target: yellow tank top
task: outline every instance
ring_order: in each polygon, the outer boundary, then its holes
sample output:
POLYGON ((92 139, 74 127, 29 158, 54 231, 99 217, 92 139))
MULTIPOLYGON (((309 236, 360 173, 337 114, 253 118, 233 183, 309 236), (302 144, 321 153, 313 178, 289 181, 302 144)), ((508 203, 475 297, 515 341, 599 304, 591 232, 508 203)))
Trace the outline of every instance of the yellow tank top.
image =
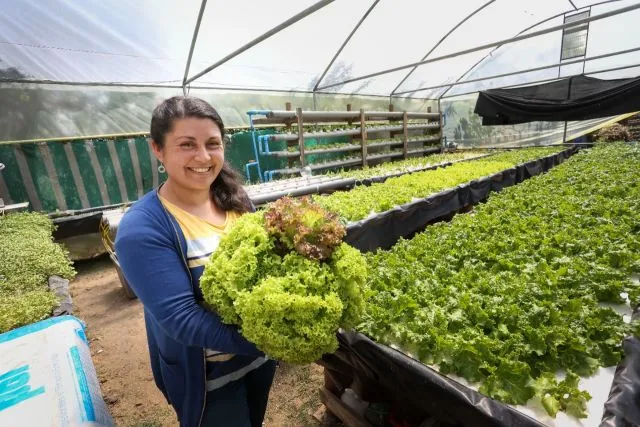
POLYGON ((226 221, 220 226, 215 225, 178 207, 160 196, 161 201, 165 207, 176 219, 185 237, 187 245, 187 260, 189 268, 196 268, 205 265, 211 255, 217 248, 222 237, 227 234, 232 225, 238 219, 239 215, 236 211, 226 211, 226 221))

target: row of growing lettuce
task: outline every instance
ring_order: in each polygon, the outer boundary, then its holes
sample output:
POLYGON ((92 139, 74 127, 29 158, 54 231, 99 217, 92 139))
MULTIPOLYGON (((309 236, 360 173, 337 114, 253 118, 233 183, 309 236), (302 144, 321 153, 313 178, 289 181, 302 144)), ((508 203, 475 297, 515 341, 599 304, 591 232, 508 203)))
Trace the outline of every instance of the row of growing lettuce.
POLYGON ((476 158, 477 157, 485 156, 496 153, 477 150, 467 150, 445 153, 432 154, 425 156, 415 157, 397 161, 380 163, 374 166, 367 166, 361 169, 346 170, 342 170, 325 174, 328 175, 338 175, 343 178, 354 178, 359 180, 363 180, 386 175, 413 171, 432 166, 476 158))
POLYGON ((314 200, 327 210, 337 213, 343 218, 349 221, 357 221, 365 218, 373 213, 384 212, 396 206, 410 202, 415 198, 422 198, 442 190, 449 188, 511 168, 519 164, 558 152, 560 148, 532 148, 500 153, 484 158, 457 163, 447 167, 408 174, 388 179, 382 183, 376 183, 369 186, 359 186, 347 192, 338 192, 325 196, 314 196, 314 200))
POLYGON ((592 375, 599 366, 611 366, 620 362, 622 338, 634 331, 640 332, 636 323, 626 323, 618 313, 602 303, 637 305, 640 301, 640 284, 630 278, 640 273, 640 150, 637 145, 619 145, 598 148, 577 154, 572 161, 493 196, 470 214, 457 216, 450 222, 436 224, 410 240, 400 241, 390 250, 368 255, 370 296, 367 302, 365 319, 358 329, 381 343, 399 347, 424 363, 436 366, 443 374, 452 373, 479 384, 481 392, 506 403, 523 404, 536 395, 551 416, 562 410, 578 417, 584 417, 589 394, 578 389, 578 377, 592 375), (565 379, 559 382, 555 374, 559 369, 567 372, 565 379))
POLYGON ((61 246, 53 242, 53 224, 46 215, 38 213, 17 213, 13 214, 0 215, 0 235, 2 239, 0 246, 0 333, 49 317, 59 302, 54 294, 49 290, 48 281, 50 277, 55 275, 67 279, 74 278, 75 272, 67 254, 61 246))

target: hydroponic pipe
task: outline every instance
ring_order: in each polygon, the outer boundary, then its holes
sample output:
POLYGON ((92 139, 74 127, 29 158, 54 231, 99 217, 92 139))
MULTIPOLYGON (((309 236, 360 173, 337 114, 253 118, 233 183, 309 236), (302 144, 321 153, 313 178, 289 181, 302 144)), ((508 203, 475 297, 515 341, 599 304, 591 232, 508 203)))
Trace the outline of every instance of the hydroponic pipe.
MULTIPOLYGON (((404 126, 382 126, 380 127, 367 128, 367 133, 369 134, 379 132, 389 132, 400 131, 404 130, 404 126)), ((440 123, 435 123, 433 124, 428 124, 408 125, 407 128, 409 130, 436 129, 440 128, 440 123)))
MULTIPOLYGON (((304 134, 304 139, 337 137, 344 136, 353 136, 361 134, 360 128, 356 128, 348 130, 329 132, 322 132, 308 133, 304 134)), ((268 140, 277 141, 294 141, 298 140, 298 134, 275 134, 273 135, 264 135, 268 140)), ((377 127, 367 128, 367 134, 385 132, 402 131, 404 126, 383 126, 381 127, 377 127)), ((408 125, 408 130, 439 129, 441 124, 437 123, 434 123, 432 124, 428 124, 408 125)))
POLYGON ((290 178, 247 187, 245 189, 249 195, 258 195, 262 193, 269 193, 284 190, 301 187, 315 185, 342 178, 338 176, 314 175, 316 176, 290 178))
POLYGON ((306 150, 305 155, 319 154, 326 154, 343 152, 356 151, 361 149, 361 145, 347 144, 343 147, 339 147, 323 149, 306 150))
MULTIPOLYGON (((303 134, 305 139, 334 137, 360 135, 360 128, 356 128, 358 129, 353 129, 341 131, 327 132, 321 132, 303 134)), ((298 134, 275 134, 273 135, 267 135, 268 140, 277 141, 298 141, 298 134)))
POLYGON ((441 147, 432 147, 434 148, 429 148, 413 150, 407 152, 408 155, 413 154, 429 154, 439 152, 441 151, 441 147))
POLYGON ((404 156, 402 151, 397 151, 399 152, 391 152, 379 154, 376 154, 368 156, 368 160, 376 160, 386 158, 391 158, 400 157, 404 156))
MULTIPOLYGON (((339 120, 337 119, 353 120, 358 119, 360 115, 359 111, 302 111, 302 119, 306 121, 321 120, 339 120)), ((373 111, 364 113, 367 120, 378 119, 402 119, 404 112, 395 112, 373 111)), ((297 116, 295 111, 277 110, 264 113, 267 118, 272 119, 294 120, 297 116)), ((424 119, 439 120, 439 113, 431 113, 407 112, 408 119, 424 119)))
MULTIPOLYGON (((346 160, 342 161, 330 162, 319 164, 310 164, 306 166, 312 170, 316 170, 336 167, 343 166, 360 165, 363 161, 359 158, 355 159, 346 160)), ((299 173, 303 170, 300 168, 286 168, 284 169, 276 169, 268 171, 272 176, 275 174, 292 174, 299 173)))
MULTIPOLYGON (((371 148, 384 147, 388 146, 391 147, 401 146, 405 143, 402 141, 386 141, 388 142, 383 142, 367 144, 367 148, 371 148)), ((411 142, 413 141, 408 141, 411 142)))
POLYGON ((361 165, 363 160, 360 158, 355 159, 333 162, 314 164, 308 166, 313 170, 317 170, 331 168, 340 166, 344 166, 361 165))
POLYGON ((261 194, 251 197, 252 202, 257 205, 273 201, 285 196, 296 197, 311 194, 317 194, 327 190, 334 189, 343 188, 355 185, 355 178, 348 178, 346 179, 342 179, 336 180, 314 185, 296 188, 297 189, 285 190, 263 194, 261 194))
POLYGON ((272 151, 274 152, 269 152, 269 155, 272 156, 280 158, 293 158, 301 156, 299 151, 292 152, 286 151, 272 151))

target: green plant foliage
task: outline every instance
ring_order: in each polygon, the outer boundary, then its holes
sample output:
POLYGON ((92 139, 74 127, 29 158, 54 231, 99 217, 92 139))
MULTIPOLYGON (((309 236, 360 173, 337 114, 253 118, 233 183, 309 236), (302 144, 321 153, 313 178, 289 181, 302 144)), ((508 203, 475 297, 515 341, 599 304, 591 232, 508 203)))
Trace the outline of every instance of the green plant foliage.
POLYGON ((637 324, 626 324, 618 313, 604 304, 624 304, 623 293, 628 294, 633 307, 640 303, 640 284, 630 279, 640 272, 640 146, 627 144, 600 147, 578 153, 570 160, 546 173, 492 195, 486 204, 477 206, 471 214, 457 216, 450 222, 435 224, 410 240, 402 240, 390 250, 368 255, 370 292, 365 319, 358 329, 382 343, 396 345, 425 363, 433 364, 444 373, 453 373, 480 384, 480 391, 503 402, 521 405, 536 394, 552 416, 560 410, 583 418, 589 394, 579 390, 577 376, 590 376, 601 366, 613 366, 621 359, 621 343, 624 337, 640 330, 637 324), (567 372, 567 378, 559 383, 554 378, 559 369, 567 372))
POLYGON ((0 216, 0 235, 2 239, 0 246, 0 332, 40 320, 49 316, 55 305, 55 298, 48 290, 48 278, 54 274, 70 280, 76 275, 65 249, 52 241, 53 224, 45 215, 37 213, 17 213, 0 216))
POLYGON ((586 409, 587 403, 591 398, 590 394, 585 391, 577 391, 580 378, 574 371, 568 370, 564 379, 559 382, 554 374, 549 372, 545 372, 535 381, 534 386, 536 393, 540 398, 545 409, 551 416, 555 417, 559 411, 563 411, 577 418, 583 418, 587 417, 586 409))
POLYGON ((345 178, 350 178, 363 179, 390 174, 404 172, 409 172, 413 170, 443 163, 463 160, 486 155, 481 151, 474 151, 468 150, 449 153, 437 154, 433 154, 426 156, 416 157, 398 161, 382 163, 374 166, 368 166, 361 169, 357 169, 345 171, 343 170, 329 173, 326 175, 338 175, 345 178))
POLYGON ((322 239, 339 235, 337 224, 332 223, 328 231, 322 222, 332 219, 330 215, 317 209, 294 204, 290 202, 284 202, 282 215, 269 215, 270 226, 266 225, 263 211, 241 217, 213 254, 200 280, 205 301, 218 313, 224 322, 239 325, 243 335, 269 356, 291 363, 308 363, 318 359, 322 354, 335 351, 338 345, 335 334, 339 327, 349 328, 359 322, 363 309, 363 291, 367 274, 365 259, 359 251, 341 242, 327 242, 322 239), (295 242, 294 228, 305 228, 302 246, 295 242), (319 252, 326 258, 323 262, 313 259, 319 252), (320 251, 308 250, 309 246, 322 247, 320 251), (309 258, 292 249, 300 248, 309 258), (328 232, 327 237, 314 234, 328 232), (275 234, 270 234, 268 228, 275 234))
POLYGON ((519 164, 557 152, 558 148, 533 148, 495 154, 486 159, 480 159, 462 163, 457 163, 446 168, 418 172, 389 179, 382 183, 374 184, 370 186, 359 186, 348 192, 337 192, 327 196, 315 196, 314 200, 326 209, 337 213, 348 221, 357 221, 365 218, 372 213, 377 213, 389 210, 396 206, 411 202, 415 198, 423 198, 435 193, 470 181, 497 173, 519 164))
POLYGON ((16 328, 48 318, 58 302, 56 296, 48 290, 36 290, 12 293, 4 291, 0 291, 0 333, 8 331, 16 328))

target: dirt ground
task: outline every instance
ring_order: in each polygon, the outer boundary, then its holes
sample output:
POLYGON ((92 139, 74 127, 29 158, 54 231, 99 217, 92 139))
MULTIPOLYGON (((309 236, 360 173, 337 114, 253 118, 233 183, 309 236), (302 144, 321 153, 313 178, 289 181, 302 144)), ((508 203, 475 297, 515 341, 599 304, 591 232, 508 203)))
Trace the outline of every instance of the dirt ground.
MULTIPOLYGON (((144 427, 177 426, 175 414, 153 382, 148 356, 142 307, 139 301, 127 299, 121 287, 116 271, 108 258, 102 257, 95 260, 75 263, 78 274, 70 286, 75 310, 74 314, 85 322, 94 364, 100 381, 103 395, 118 426, 144 427)), ((334 425, 335 421, 327 418, 317 392, 323 383, 323 370, 317 365, 294 366, 282 364, 277 372, 270 395, 264 426, 307 426, 334 425)))

